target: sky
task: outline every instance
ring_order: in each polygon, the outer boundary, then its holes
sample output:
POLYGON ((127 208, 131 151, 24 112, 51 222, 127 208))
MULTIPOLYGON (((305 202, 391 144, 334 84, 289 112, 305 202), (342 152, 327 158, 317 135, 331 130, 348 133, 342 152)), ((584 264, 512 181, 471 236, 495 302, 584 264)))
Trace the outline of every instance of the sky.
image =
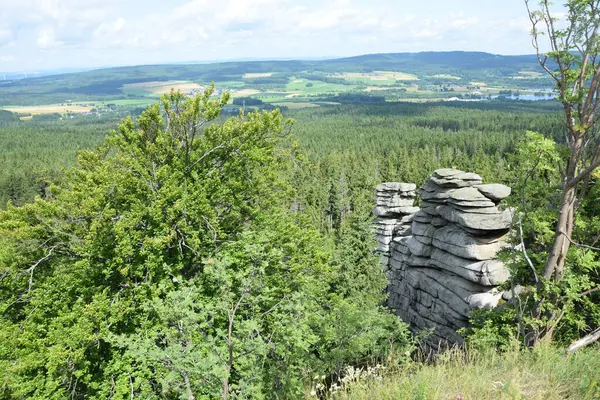
POLYGON ((35 71, 59 68, 84 68, 108 66, 244 59, 250 58, 289 59, 320 57, 339 57, 375 53, 434 51, 483 51, 498 54, 532 54, 529 26, 524 0, 120 0, 0 0, 0 71, 35 71))

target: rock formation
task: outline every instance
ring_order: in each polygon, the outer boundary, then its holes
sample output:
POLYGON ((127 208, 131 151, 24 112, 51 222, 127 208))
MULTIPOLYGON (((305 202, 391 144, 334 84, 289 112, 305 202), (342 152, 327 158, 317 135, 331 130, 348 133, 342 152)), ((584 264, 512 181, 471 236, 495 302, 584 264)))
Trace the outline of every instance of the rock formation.
POLYGON ((462 337, 455 331, 468 325, 468 318, 472 310, 496 306, 503 294, 496 287, 509 279, 509 271, 503 263, 495 258, 498 252, 506 246, 505 238, 509 230, 512 218, 511 211, 498 208, 500 201, 510 195, 510 187, 497 184, 483 184, 480 175, 452 169, 439 169, 420 189, 418 193, 422 201, 421 209, 413 207, 416 188, 414 184, 400 183, 383 183, 377 187, 375 214, 375 234, 379 244, 378 249, 389 280, 389 306, 416 331, 434 329, 426 341, 431 345, 462 343, 462 337))

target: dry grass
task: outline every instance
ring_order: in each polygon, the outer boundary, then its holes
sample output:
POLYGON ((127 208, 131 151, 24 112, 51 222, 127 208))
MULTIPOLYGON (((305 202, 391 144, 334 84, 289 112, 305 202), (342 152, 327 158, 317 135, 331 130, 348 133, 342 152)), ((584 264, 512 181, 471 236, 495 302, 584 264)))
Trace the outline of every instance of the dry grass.
POLYGON ((561 350, 546 346, 542 346, 532 351, 522 351, 516 350, 500 355, 491 351, 481 353, 472 351, 464 352, 453 352, 443 355, 435 365, 413 364, 396 371, 385 374, 379 377, 362 378, 350 383, 332 397, 346 400, 423 399, 480 400, 484 399, 505 400, 511 399, 534 400, 555 400, 570 399, 591 400, 600 398, 600 354, 597 349, 588 349, 574 355, 567 355, 561 350))
POLYGON ((383 80, 396 80, 415 81, 420 79, 417 76, 410 74, 400 72, 388 71, 374 71, 370 73, 345 73, 335 76, 345 79, 349 80, 362 79, 369 79, 374 81, 383 80))
POLYGON ((513 77, 513 79, 530 79, 539 78, 543 76, 544 75, 540 72, 530 71, 519 71, 519 75, 513 77))
POLYGON ((14 107, 10 107, 4 108, 5 110, 16 113, 36 115, 43 114, 59 113, 62 114, 69 112, 74 113, 83 113, 88 112, 93 108, 93 106, 62 105, 44 105, 42 106, 32 106, 14 107))
POLYGON ((382 91, 389 90, 392 88, 384 87, 368 87, 363 90, 367 92, 376 91, 382 91))
POLYGON ((274 74, 272 73, 267 72, 265 73, 247 73, 242 76, 243 79, 262 78, 263 77, 270 77, 274 74))
POLYGON ((200 84, 187 81, 152 81, 148 82, 144 82, 128 84, 124 85, 124 88, 140 88, 152 93, 161 94, 169 93, 171 89, 180 90, 184 93, 188 93, 195 90, 202 90, 205 88, 200 84))
POLYGON ((318 104, 306 102, 283 102, 279 103, 271 103, 275 106, 281 107, 284 106, 289 108, 290 109, 312 108, 320 107, 320 105, 318 104))
POLYGON ((252 95, 257 94, 262 92, 260 90, 252 89, 244 89, 240 90, 232 91, 231 94, 234 97, 243 97, 252 95))
POLYGON ((439 74, 431 76, 435 78, 446 79, 459 80, 463 78, 456 76, 455 76, 448 74, 439 74))

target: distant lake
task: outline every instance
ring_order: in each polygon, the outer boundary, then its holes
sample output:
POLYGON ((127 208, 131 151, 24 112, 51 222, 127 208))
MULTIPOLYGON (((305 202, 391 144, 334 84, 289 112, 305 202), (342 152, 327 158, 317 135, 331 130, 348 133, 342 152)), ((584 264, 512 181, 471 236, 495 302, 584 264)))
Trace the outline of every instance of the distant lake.
POLYGON ((550 96, 536 96, 532 94, 523 94, 525 95, 515 96, 516 95, 506 96, 499 95, 497 96, 492 96, 491 95, 492 99, 496 99, 499 97, 503 97, 508 100, 516 100, 533 101, 550 100, 554 100, 554 95, 550 96))
MULTIPOLYGON (((542 101, 555 100, 555 96, 552 90, 543 90, 551 95, 542 96, 531 94, 522 94, 518 96, 514 95, 494 95, 489 97, 475 98, 453 98, 445 101, 461 101, 466 102, 481 101, 485 101, 497 99, 504 100, 511 100, 534 101, 542 101)), ((542 90, 537 91, 542 93, 542 90)))

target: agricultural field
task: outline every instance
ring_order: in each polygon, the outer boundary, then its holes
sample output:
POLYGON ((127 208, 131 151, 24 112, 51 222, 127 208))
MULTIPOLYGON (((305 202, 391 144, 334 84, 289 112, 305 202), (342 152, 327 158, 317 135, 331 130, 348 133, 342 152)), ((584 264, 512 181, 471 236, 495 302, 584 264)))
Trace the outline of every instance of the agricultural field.
POLYGON ((125 84, 122 89, 124 93, 144 94, 157 95, 159 96, 166 93, 169 93, 171 89, 182 91, 184 93, 191 93, 203 90, 206 87, 197 83, 186 81, 152 81, 148 82, 144 82, 125 84))
POLYGON ((394 82, 398 80, 405 81, 414 81, 420 79, 415 75, 401 72, 387 71, 375 71, 371 73, 363 73, 351 72, 335 75, 347 80, 354 81, 372 81, 376 82, 385 81, 392 81, 394 82))
POLYGON ((0 108, 18 112, 25 118, 44 113, 85 113, 96 107, 104 107, 110 104, 122 107, 144 107, 157 101, 160 96, 174 89, 190 95, 203 91, 211 82, 215 83, 217 96, 226 91, 231 94, 232 102, 237 98, 252 98, 266 104, 291 108, 303 108, 339 101, 338 96, 345 96, 345 102, 396 101, 435 101, 503 95, 508 92, 524 94, 553 86, 536 67, 537 60, 528 56, 514 57, 503 61, 502 69, 495 70, 494 63, 498 62, 497 56, 474 53, 458 53, 420 54, 401 53, 384 55, 369 55, 345 59, 314 61, 233 62, 229 63, 124 67, 69 74, 56 78, 41 77, 17 81, 0 82, 0 108), (76 107, 65 103, 84 105, 76 107))
POLYGON ((546 77, 543 73, 535 71, 519 71, 517 75, 512 78, 515 79, 536 79, 546 77))
POLYGON ((274 74, 271 72, 265 72, 263 73, 247 73, 242 76, 243 79, 248 79, 259 78, 270 77, 274 74))
POLYGON ((4 108, 5 110, 16 113, 22 115, 21 120, 27 120, 31 119, 35 115, 60 113, 58 114, 81 113, 86 113, 91 111, 94 107, 93 105, 68 105, 62 104, 60 105, 32 106, 10 107, 4 108))

